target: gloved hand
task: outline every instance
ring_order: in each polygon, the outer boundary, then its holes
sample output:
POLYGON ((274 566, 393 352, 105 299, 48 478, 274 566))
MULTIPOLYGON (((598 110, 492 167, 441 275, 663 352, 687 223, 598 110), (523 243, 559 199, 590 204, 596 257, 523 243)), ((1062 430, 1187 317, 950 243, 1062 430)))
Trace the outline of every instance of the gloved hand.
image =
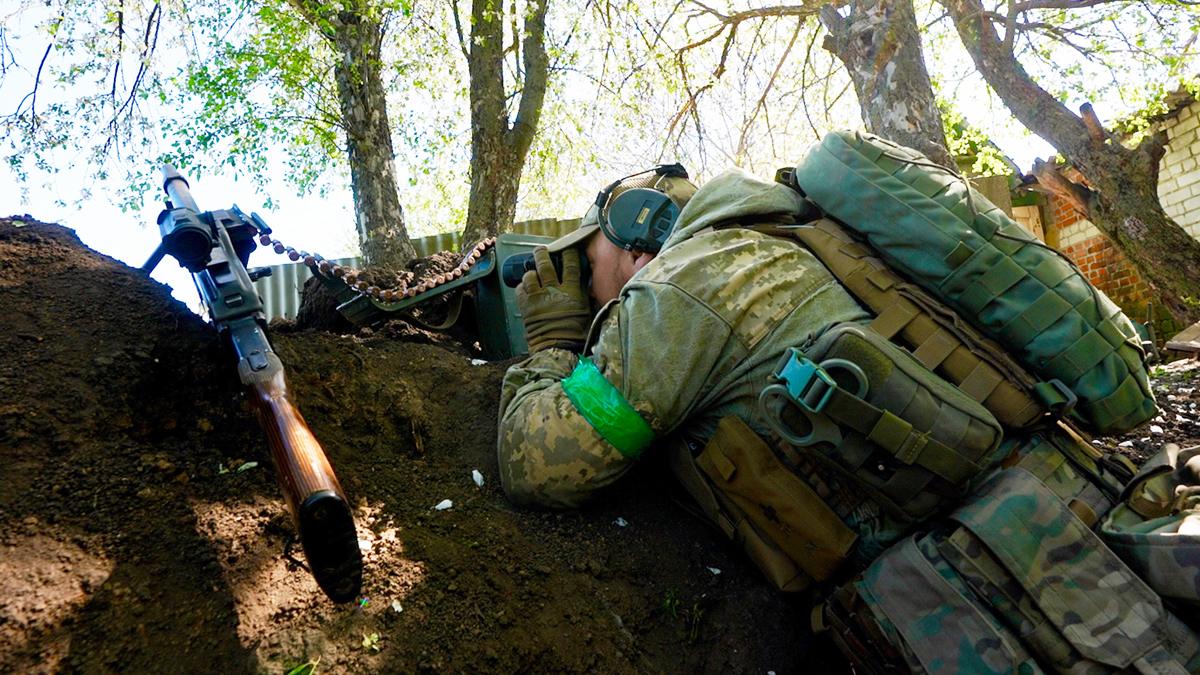
POLYGON ((577 351, 583 348, 591 318, 590 304, 581 283, 579 251, 573 248, 562 251, 562 272, 561 279, 555 269, 547 248, 539 245, 533 252, 536 269, 525 273, 516 291, 516 301, 524 321, 526 337, 531 354, 554 346, 577 351))

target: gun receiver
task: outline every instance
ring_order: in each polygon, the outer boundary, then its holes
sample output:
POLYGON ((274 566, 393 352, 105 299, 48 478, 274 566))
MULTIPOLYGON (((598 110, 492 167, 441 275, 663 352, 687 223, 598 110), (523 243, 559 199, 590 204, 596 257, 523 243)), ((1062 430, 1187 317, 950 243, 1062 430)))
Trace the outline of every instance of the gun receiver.
POLYGON ((256 248, 255 235, 271 233, 257 213, 247 217, 236 205, 228 210, 200 212, 185 178, 171 165, 163 166, 164 188, 170 200, 158 219, 162 242, 142 269, 149 273, 167 253, 191 272, 203 302, 217 331, 230 341, 238 360, 238 374, 247 391, 261 427, 266 433, 277 476, 312 573, 320 588, 335 602, 353 601, 361 589, 362 563, 353 516, 342 489, 321 446, 290 399, 282 363, 271 347, 266 334, 264 308, 246 268, 250 253, 256 248))

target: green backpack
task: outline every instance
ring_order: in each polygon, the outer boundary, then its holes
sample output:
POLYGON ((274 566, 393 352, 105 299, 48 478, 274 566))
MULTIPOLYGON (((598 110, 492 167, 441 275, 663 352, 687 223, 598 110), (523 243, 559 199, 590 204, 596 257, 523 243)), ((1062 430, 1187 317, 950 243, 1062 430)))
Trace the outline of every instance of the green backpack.
POLYGON ((1144 363, 1144 352, 1132 323, 1063 256, 1034 238, 955 174, 917 152, 869 134, 841 131, 827 134, 791 172, 781 172, 781 178, 870 245, 889 266, 956 311, 958 315, 1001 344, 1034 375, 1044 380, 1041 393, 1057 391, 1078 401, 1070 417, 1088 429, 1104 434, 1132 429, 1157 414, 1144 363))

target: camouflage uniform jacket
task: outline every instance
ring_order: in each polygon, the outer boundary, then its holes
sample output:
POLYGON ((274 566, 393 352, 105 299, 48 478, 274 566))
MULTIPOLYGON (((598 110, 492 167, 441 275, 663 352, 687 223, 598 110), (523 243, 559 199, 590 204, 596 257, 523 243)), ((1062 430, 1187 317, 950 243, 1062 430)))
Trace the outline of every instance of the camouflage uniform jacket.
MULTIPOLYGON (((739 171, 729 171, 713 179, 698 191, 682 211, 675 230, 658 255, 625 285, 619 298, 605 306, 596 316, 584 351, 605 377, 648 423, 656 438, 678 433, 703 444, 723 416, 738 415, 762 435, 768 432, 757 411, 757 398, 782 353, 788 347, 806 345, 833 323, 865 319, 865 313, 812 254, 794 243, 741 228, 712 229, 713 225, 734 221, 745 224, 798 216, 803 203, 794 191, 780 184, 763 182, 739 171)), ((592 427, 564 392, 561 381, 570 375, 579 357, 563 349, 547 349, 508 370, 502 386, 498 448, 501 479, 506 493, 514 502, 554 507, 574 507, 624 474, 637 458, 637 453, 623 454, 592 427)))

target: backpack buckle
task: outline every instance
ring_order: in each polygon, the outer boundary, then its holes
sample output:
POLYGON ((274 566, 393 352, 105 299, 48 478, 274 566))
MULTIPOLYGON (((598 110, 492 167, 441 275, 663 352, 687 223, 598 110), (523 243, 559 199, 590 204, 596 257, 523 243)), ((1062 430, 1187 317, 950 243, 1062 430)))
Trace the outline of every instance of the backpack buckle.
POLYGON ((790 348, 783 356, 773 375, 783 383, 790 397, 805 409, 814 414, 820 413, 827 405, 838 385, 832 377, 820 366, 808 358, 797 348, 790 348))
POLYGON ((1065 418, 1073 411, 1078 401, 1077 394, 1058 378, 1050 380, 1041 382, 1033 387, 1033 392, 1038 400, 1049 410, 1053 419, 1065 418))

